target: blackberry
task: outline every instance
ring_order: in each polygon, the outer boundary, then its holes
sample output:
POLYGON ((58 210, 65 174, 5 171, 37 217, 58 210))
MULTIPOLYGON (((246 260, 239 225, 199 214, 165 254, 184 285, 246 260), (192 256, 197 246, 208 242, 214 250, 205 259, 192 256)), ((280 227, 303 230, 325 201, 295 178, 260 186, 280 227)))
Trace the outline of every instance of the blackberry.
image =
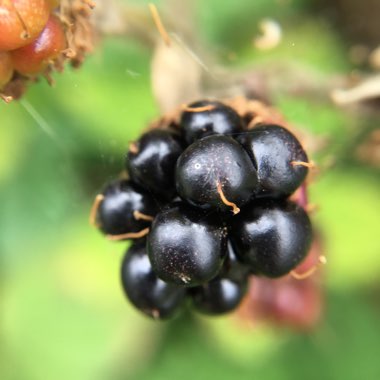
POLYGON ((299 206, 294 203, 287 201, 275 202, 272 200, 266 200, 257 203, 247 209, 231 220, 230 227, 230 237, 237 254, 239 258, 252 268, 252 270, 268 277, 279 277, 288 273, 298 265, 305 257, 308 252, 312 238, 312 230, 310 221, 305 211, 299 206))
POLYGON ((243 129, 243 124, 238 114, 230 107, 218 101, 202 100, 190 104, 181 116, 180 123, 183 133, 188 144, 192 143, 196 140, 209 135, 214 134, 232 135, 241 132, 243 129))
POLYGON ((259 189, 258 196, 272 197, 276 198, 289 196, 299 187, 307 175, 308 169, 304 164, 308 162, 308 158, 299 141, 286 129, 280 126, 268 124, 259 126, 252 129, 250 131, 238 136, 237 139, 244 147, 252 159, 257 169, 259 184, 259 189))
POLYGON ((177 113, 171 118, 163 117, 129 147, 125 163, 130 179, 112 182, 96 199, 91 214, 92 222, 96 218, 100 228, 110 239, 117 240, 132 238, 136 239, 124 258, 121 270, 121 280, 126 296, 137 309, 155 319, 166 319, 173 316, 182 308, 185 298, 190 299, 193 307, 198 312, 213 315, 223 314, 236 309, 245 294, 250 275, 274 278, 286 275, 298 266, 308 252, 312 237, 311 223, 304 209, 287 199, 304 181, 310 164, 300 143, 286 128, 273 124, 261 124, 249 130, 244 126, 261 117, 272 119, 267 109, 258 102, 237 105, 243 116, 239 116, 233 109, 219 102, 204 100, 190 104, 180 115, 180 122, 177 113), (169 129, 157 129, 164 124, 169 129))
POLYGON ((125 238, 134 237, 134 234, 138 233, 149 227, 151 220, 158 210, 159 204, 145 191, 131 182, 126 180, 118 180, 109 184, 102 193, 102 199, 99 206, 97 214, 97 222, 101 230, 106 234, 110 235, 110 239, 115 234, 115 239, 119 239, 119 235, 125 235, 125 238))
POLYGON ((248 266, 238 258, 234 248, 229 238, 227 244, 227 255, 222 268, 219 276, 222 277, 227 278, 233 281, 239 282, 246 279, 252 272, 248 266))
POLYGON ((133 244, 126 253, 121 266, 121 282, 126 295, 132 304, 138 309, 150 317, 157 319, 166 319, 175 315, 180 309, 183 303, 185 295, 185 289, 165 282, 158 278, 153 270, 146 252, 146 241, 143 239, 133 244))
POLYGON ((227 136, 217 135, 212 135, 196 141, 185 150, 179 158, 177 162, 176 173, 177 190, 179 195, 190 204, 203 208, 208 208, 217 209, 222 211, 231 210, 235 213, 239 212, 239 208, 251 200, 255 193, 257 188, 257 173, 248 155, 240 145, 233 139, 227 136))
POLYGON ((170 199, 175 193, 175 182, 174 175, 176 162, 179 156, 182 152, 183 148, 178 136, 171 132, 166 130, 160 130, 156 129, 146 133, 137 141, 130 145, 126 160, 126 167, 131 180, 148 190, 154 193, 170 199))
POLYGON ((190 291, 194 306, 196 310, 202 313, 213 315, 223 314, 234 310, 238 306, 244 295, 247 289, 247 277, 238 282, 234 281, 229 278, 218 277, 200 287, 192 288, 190 291))
POLYGON ((148 254, 155 272, 161 279, 170 283, 188 286, 194 286, 202 284, 217 276, 221 268, 227 253, 226 241, 226 230, 216 217, 181 203, 177 203, 157 214, 152 225, 147 241, 148 254))

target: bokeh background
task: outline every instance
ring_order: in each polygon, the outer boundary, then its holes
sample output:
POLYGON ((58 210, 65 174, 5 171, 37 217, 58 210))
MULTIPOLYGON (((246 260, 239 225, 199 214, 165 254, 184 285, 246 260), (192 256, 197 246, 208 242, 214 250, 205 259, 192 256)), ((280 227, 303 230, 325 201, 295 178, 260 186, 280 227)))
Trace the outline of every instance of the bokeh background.
MULTIPOLYGON (((358 148, 380 124, 378 105, 338 107, 331 100, 325 87, 316 85, 306 97, 301 91, 288 92, 277 83, 297 82, 297 76, 272 73, 275 84, 270 93, 271 101, 294 125, 327 144, 312 158, 325 168, 310 186, 311 201, 319 207, 313 218, 321 233, 328 262, 324 269, 325 314, 315 328, 305 332, 264 322, 248 327, 229 317, 205 318, 186 313, 172 322, 152 322, 132 308, 124 298, 119 281, 119 267, 126 245, 107 241, 87 221, 93 198, 105 183, 119 174, 127 146, 160 111, 151 89, 152 47, 133 35, 105 36, 79 71, 69 70, 55 76, 56 84, 52 89, 43 80, 32 86, 22 100, 0 106, 0 378, 5 380, 186 379, 202 378, 219 379, 376 379, 380 379, 380 179, 379 160, 363 160, 363 155, 357 155, 358 148)), ((354 76, 376 76, 376 70, 352 52, 365 52, 379 45, 377 0, 360 1, 360 10, 354 1, 261 0, 193 1, 193 14, 178 13, 178 19, 192 18, 198 40, 216 63, 232 72, 259 72, 264 67, 294 64, 312 77, 312 83, 330 83, 354 76), (252 43, 261 19, 269 17, 281 24, 283 37, 278 47, 268 51, 258 50, 252 43)), ((145 22, 151 22, 146 1, 124 2, 123 6, 146 14, 145 22)), ((156 2, 164 12, 170 3, 156 2)))

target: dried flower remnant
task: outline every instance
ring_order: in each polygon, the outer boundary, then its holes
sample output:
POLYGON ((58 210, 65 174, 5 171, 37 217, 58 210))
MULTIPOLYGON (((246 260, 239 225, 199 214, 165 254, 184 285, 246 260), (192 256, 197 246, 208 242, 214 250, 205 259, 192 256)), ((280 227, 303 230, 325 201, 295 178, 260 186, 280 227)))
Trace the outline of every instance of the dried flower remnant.
POLYGON ((269 50, 274 48, 279 45, 282 39, 282 30, 280 25, 277 21, 270 19, 265 19, 260 22, 259 27, 262 33, 260 36, 256 37, 254 41, 254 45, 257 49, 262 50, 269 50))

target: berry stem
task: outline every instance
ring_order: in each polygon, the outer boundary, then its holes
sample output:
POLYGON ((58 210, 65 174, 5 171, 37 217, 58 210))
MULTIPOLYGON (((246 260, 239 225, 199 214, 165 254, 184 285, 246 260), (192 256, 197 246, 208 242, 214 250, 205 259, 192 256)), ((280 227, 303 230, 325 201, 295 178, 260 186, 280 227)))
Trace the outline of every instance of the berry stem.
POLYGON ((140 212, 141 211, 136 210, 134 212, 133 210, 133 215, 136 220, 141 220, 148 221, 150 222, 154 220, 154 217, 151 216, 140 212))
POLYGON ((311 276, 321 265, 325 265, 327 262, 327 260, 325 256, 321 255, 318 259, 318 263, 313 266, 308 270, 302 273, 298 273, 294 270, 290 272, 291 276, 296 279, 298 280, 302 280, 307 278, 311 276))
POLYGON ((171 46, 171 40, 168 33, 165 28, 163 24, 159 14, 157 8, 153 3, 149 3, 149 7, 152 17, 157 29, 162 38, 164 42, 168 47, 171 46))
POLYGON ((89 221, 91 225, 95 227, 99 227, 98 223, 96 222, 97 212, 100 205, 104 198, 103 194, 98 194, 95 198, 92 206, 90 212, 89 221))
POLYGON ((127 239, 136 239, 141 238, 145 236, 149 233, 149 228, 146 228, 138 232, 133 232, 117 235, 106 235, 107 239, 111 240, 112 241, 117 241, 127 239))
POLYGON ((290 162, 292 166, 302 166, 312 169, 316 168, 316 166, 314 162, 297 161, 292 161, 290 162))
POLYGON ((238 208, 236 204, 228 200, 225 196, 223 192, 221 183, 217 182, 217 190, 223 203, 228 206, 232 207, 232 211, 234 215, 238 214, 240 212, 240 208, 238 208))
POLYGON ((198 107, 194 107, 188 106, 184 104, 182 107, 183 111, 186 112, 192 112, 196 113, 199 112, 203 112, 210 111, 216 108, 215 105, 209 104, 211 105, 202 106, 198 107))

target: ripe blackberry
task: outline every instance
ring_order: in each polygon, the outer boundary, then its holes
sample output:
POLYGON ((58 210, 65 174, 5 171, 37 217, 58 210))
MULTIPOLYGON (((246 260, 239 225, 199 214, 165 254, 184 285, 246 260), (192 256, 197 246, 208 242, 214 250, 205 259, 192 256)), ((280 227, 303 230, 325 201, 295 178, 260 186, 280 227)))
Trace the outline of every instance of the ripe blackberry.
POLYGON ((186 110, 181 114, 180 125, 183 131, 186 140, 189 145, 196 140, 209 135, 214 134, 232 135, 241 132, 243 129, 242 121, 237 113, 230 107, 218 101, 203 100, 192 103, 188 106, 186 110))
POLYGON ((248 155, 240 145, 233 139, 227 136, 217 135, 213 135, 198 140, 188 147, 177 160, 176 175, 177 190, 180 197, 193 205, 203 208, 217 209, 223 211, 231 210, 235 213, 239 212, 239 207, 249 202, 255 194, 257 187, 257 175, 256 170, 248 155))
POLYGON ((146 252, 146 244, 145 239, 141 239, 132 245, 126 253, 121 268, 121 282, 126 295, 130 301, 134 306, 145 314, 155 319, 166 319, 172 317, 181 308, 185 295, 185 289, 165 282, 158 278, 153 270, 146 252))
POLYGON ((282 197, 286 197, 293 193, 300 185, 306 177, 308 170, 304 164, 308 162, 308 158, 299 141, 286 129, 277 125, 261 125, 250 130, 250 131, 238 136, 237 139, 243 146, 251 157, 257 169, 259 184, 259 189, 258 196, 273 197, 277 198, 282 197))
POLYGON ((231 220, 230 227, 230 237, 237 254, 240 259, 249 265, 252 269, 260 274, 270 277, 279 277, 288 273, 298 265, 304 258, 308 252, 311 243, 312 235, 312 230, 310 221, 305 211, 300 206, 288 201, 283 201, 277 202, 270 200, 267 200, 256 203, 231 220))
POLYGON ((160 130, 156 129, 146 133, 137 141, 131 145, 126 157, 126 167, 132 181, 139 184, 146 189, 169 199, 175 195, 175 182, 174 175, 176 162, 183 149, 182 145, 178 137, 171 132, 166 130, 160 130))
MULTIPOLYGON (((307 173, 308 159, 298 140, 286 128, 273 124, 262 124, 249 130, 243 125, 255 122, 256 117, 268 120, 281 120, 258 102, 236 105, 242 117, 229 107, 217 101, 202 101, 193 103, 182 112, 179 124, 177 113, 161 119, 128 148, 126 166, 130 179, 112 182, 94 203, 92 218, 96 212, 100 228, 114 240, 133 238, 137 239, 124 258, 121 273, 122 284, 128 299, 140 310, 151 317, 161 319, 169 318, 179 310, 186 295, 191 298, 194 309, 202 313, 214 315, 230 312, 238 306, 245 293, 250 274, 272 278, 280 277, 294 270, 307 254, 312 237, 311 223, 304 209, 286 199, 302 184, 307 173), (168 127, 176 125, 177 129, 157 129, 161 126, 168 127)), ((292 276, 305 277, 309 272, 299 274, 293 271, 292 276)))
POLYGON ((239 304, 245 294, 247 287, 247 277, 238 282, 234 281, 229 278, 218 277, 199 287, 190 289, 190 293, 193 301, 193 305, 197 311, 207 314, 214 315, 222 314, 233 311, 239 304))
POLYGON ((250 268, 238 258, 232 244, 230 240, 228 240, 227 245, 227 256, 222 268, 220 276, 224 277, 236 282, 239 282, 246 279, 251 272, 250 268))
POLYGON ((117 180, 108 185, 101 196, 101 201, 98 208, 97 219, 100 229, 112 239, 114 234, 115 240, 138 237, 138 234, 148 228, 153 217, 158 210, 159 204, 145 191, 129 181, 125 180, 117 180), (125 235, 124 237, 119 235, 125 235))
POLYGON ((147 241, 148 254, 155 272, 161 279, 170 283, 188 286, 194 286, 202 284, 212 279, 219 273, 226 255, 226 229, 221 225, 216 217, 181 203, 177 203, 157 214, 152 224, 147 241))

